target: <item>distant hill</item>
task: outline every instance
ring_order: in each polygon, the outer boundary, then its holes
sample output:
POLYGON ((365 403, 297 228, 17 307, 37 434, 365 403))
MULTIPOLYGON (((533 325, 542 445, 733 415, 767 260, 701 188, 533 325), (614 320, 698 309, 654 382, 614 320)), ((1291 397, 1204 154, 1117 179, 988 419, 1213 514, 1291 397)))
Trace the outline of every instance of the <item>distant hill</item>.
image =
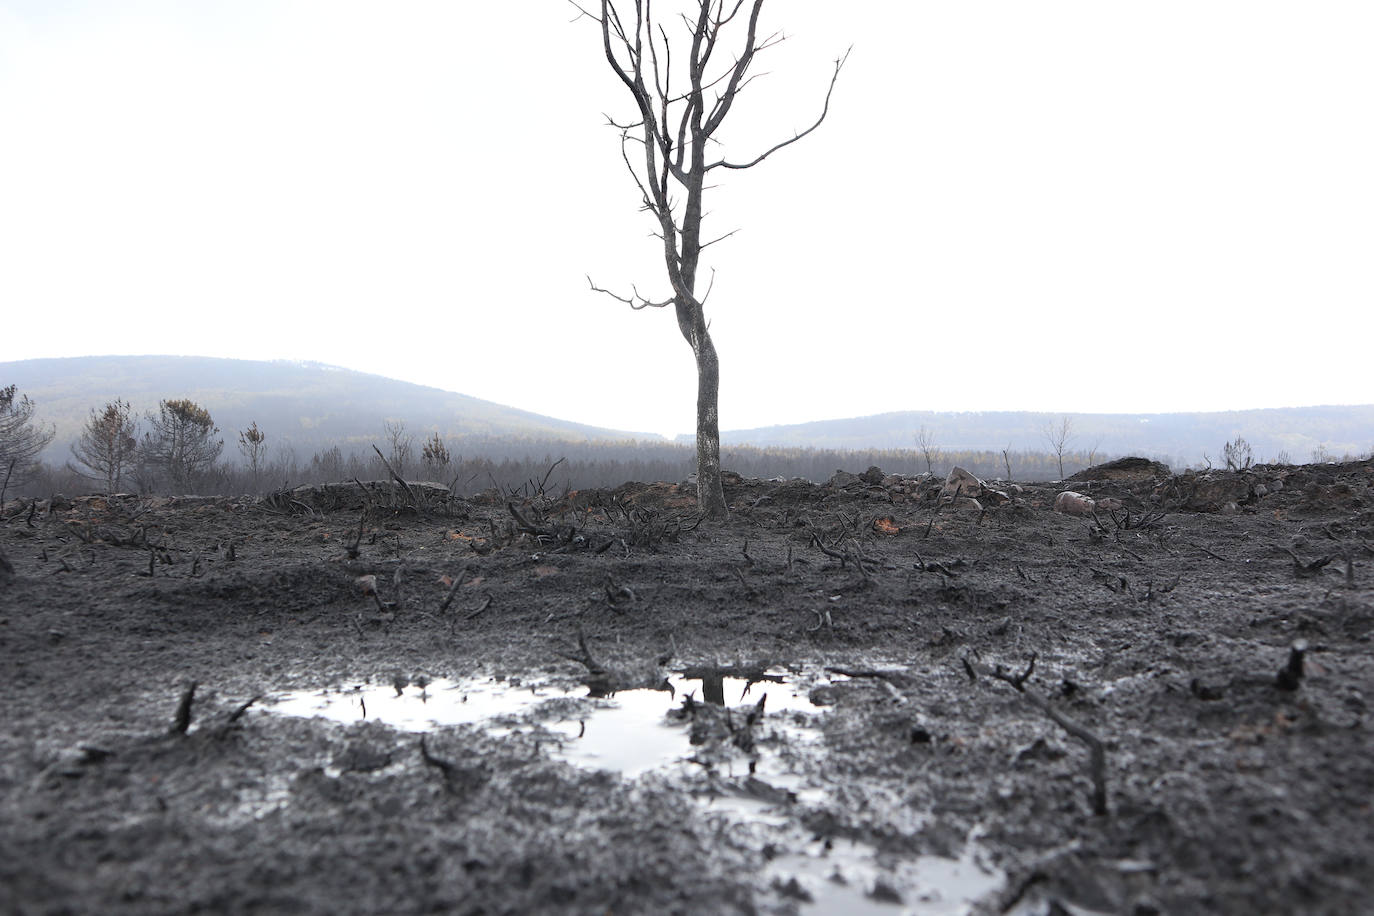
POLYGON ((303 461, 319 449, 337 445, 345 451, 367 449, 372 442, 382 446, 387 419, 403 419, 418 448, 429 435, 577 441, 648 439, 662 442, 660 436, 598 428, 560 420, 456 393, 317 363, 161 356, 102 356, 55 359, 38 359, 0 363, 0 387, 12 383, 37 403, 37 419, 58 429, 45 458, 63 462, 91 411, 118 397, 127 400, 139 414, 155 409, 161 399, 189 398, 209 410, 226 440, 226 456, 235 455, 237 432, 256 422, 274 448, 292 446, 303 461))
MULTIPOLYGON (((663 445, 659 436, 582 425, 443 390, 316 363, 159 356, 106 356, 0 362, 0 387, 12 383, 36 402, 40 421, 58 427, 46 459, 61 463, 92 409, 118 397, 127 400, 140 415, 165 398, 190 398, 210 410, 226 440, 226 456, 235 461, 237 433, 254 421, 267 434, 275 455, 291 449, 305 463, 315 451, 337 445, 346 453, 383 445, 387 420, 403 419, 417 446, 435 431, 447 439, 476 438, 503 440, 506 444, 564 442, 576 443, 641 441, 663 445)), ((918 432, 924 426, 944 451, 1045 452, 1045 428, 1067 416, 1073 421, 1068 451, 1084 458, 1139 455, 1163 460, 1178 468, 1200 465, 1205 454, 1218 464, 1224 443, 1241 436, 1251 445, 1255 461, 1311 461, 1318 452, 1334 457, 1369 454, 1374 448, 1374 405, 1166 414, 1074 414, 1019 412, 903 412, 722 432, 723 445, 850 450, 915 449, 918 432)))
POLYGON ((1227 412, 1144 414, 1075 414, 1020 412, 931 412, 913 411, 723 432, 722 443, 768 446, 850 449, 915 448, 919 429, 926 427, 938 446, 946 449, 1047 451, 1045 428, 1069 416, 1073 431, 1067 446, 1074 452, 1096 451, 1098 455, 1139 455, 1163 460, 1177 467, 1200 465, 1205 454, 1217 464, 1224 444, 1241 436, 1250 444, 1256 461, 1272 461, 1283 455, 1297 463, 1312 461, 1319 449, 1334 457, 1369 454, 1374 448, 1374 405, 1263 409, 1227 412))

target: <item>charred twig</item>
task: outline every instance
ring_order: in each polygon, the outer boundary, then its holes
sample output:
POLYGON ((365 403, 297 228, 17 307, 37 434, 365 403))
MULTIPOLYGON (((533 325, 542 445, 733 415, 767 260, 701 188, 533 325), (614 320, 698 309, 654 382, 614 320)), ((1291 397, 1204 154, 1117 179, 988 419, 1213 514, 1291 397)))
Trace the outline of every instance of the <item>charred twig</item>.
POLYGON ((450 762, 431 754, 427 748, 425 736, 421 734, 419 745, 422 759, 424 763, 437 769, 443 778, 445 789, 450 793, 454 793, 453 780, 458 774, 458 768, 450 762))
POLYGON ((1116 573, 1089 566, 1087 567, 1095 579, 1109 591, 1131 593, 1130 584, 1126 577, 1116 573))
MULTIPOLYGON (((1112 522, 1113 527, 1118 531, 1125 530, 1145 530, 1157 526, 1168 514, 1167 509, 1155 507, 1133 516, 1130 508, 1108 510, 1108 515, 1112 522)), ((1099 528, 1106 530, 1107 526, 1098 514, 1097 510, 1093 509, 1091 513, 1099 528)))
POLYGON ((408 484, 396 471, 387 460, 381 451, 375 444, 371 445, 381 461, 394 480, 401 486, 411 501, 411 505, 417 512, 421 510, 421 504, 408 484))
POLYGON ((7 467, 3 483, 0 483, 0 507, 3 507, 5 494, 7 490, 12 474, 17 462, 17 458, 11 458, 7 467))
POLYGON ((1158 597, 1172 592, 1181 582, 1181 577, 1176 577, 1173 581, 1156 585, 1152 579, 1146 581, 1146 586, 1145 593, 1138 598, 1141 600, 1150 603, 1158 597))
POLYGON ((377 589, 375 586, 367 590, 373 599, 379 614, 383 622, 389 623, 391 619, 394 619, 395 612, 399 604, 397 601, 391 601, 385 602, 381 599, 377 589))
POLYGON ((1018 675, 1010 674, 999 664, 990 672, 990 676, 1008 683, 1019 692, 1024 692, 1024 685, 1026 681, 1033 673, 1038 653, 1032 653, 1025 670, 1018 675))
POLYGON ((188 683, 181 696, 176 710, 173 724, 171 730, 173 734, 186 734, 192 721, 192 706, 194 695, 198 685, 196 681, 192 680, 188 683))
POLYGON ((464 616, 463 620, 472 620, 487 610, 492 604, 494 600, 491 595, 487 595, 481 605, 477 608, 464 616))
POLYGON ((848 558, 846 553, 838 551, 826 546, 822 541, 817 533, 813 529, 811 541, 811 546, 814 546, 827 556, 839 560, 843 569, 848 558))
POLYGON ((247 711, 251 707, 262 698, 261 694, 254 696, 236 708, 214 732, 214 737, 218 739, 224 737, 238 722, 247 711))
POLYGON ((457 591, 461 586, 467 575, 469 567, 465 564, 454 579, 445 597, 440 604, 438 610, 443 613, 447 611, 457 591))
POLYGON ((1312 578, 1322 575, 1325 567, 1335 559, 1337 555, 1333 554, 1310 561, 1303 561, 1297 553, 1290 548, 1283 548, 1292 557, 1294 565, 1294 573, 1297 578, 1312 578))
POLYGON ((861 545, 856 541, 852 541, 853 555, 850 556, 850 548, 846 547, 846 554, 852 561, 864 580, 870 580, 869 572, 865 562, 872 562, 863 552, 861 545))
POLYGON ((749 584, 745 576, 742 568, 735 566, 731 568, 751 601, 755 595, 755 592, 749 584))
POLYGON ((617 582, 612 576, 608 574, 603 587, 609 603, 614 607, 618 601, 626 600, 632 603, 637 600, 636 594, 630 587, 617 582))
POLYGON ((896 681, 905 681, 910 679, 903 671, 892 670, 851 668, 843 666, 828 666, 824 669, 829 673, 837 674, 854 679, 875 679, 890 684, 896 681))
POLYGON ((1202 551, 1212 558, 1224 562, 1232 562, 1229 558, 1218 554, 1203 545, 1195 544, 1193 546, 1202 551))
POLYGON ((592 696, 603 697, 612 692, 613 678, 609 670, 594 659, 590 652, 582 629, 579 624, 576 631, 579 652, 576 654, 564 652, 560 652, 564 657, 581 664, 586 668, 588 673, 584 681, 587 685, 592 696))
POLYGON ((261 694, 252 697, 238 707, 231 713, 226 722, 227 725, 233 725, 244 715, 249 708, 262 698, 261 694))
POLYGON ((917 561, 915 567, 925 572, 934 572, 946 578, 956 578, 959 574, 955 568, 968 565, 967 561, 962 558, 958 558, 948 563, 937 561, 926 561, 917 551, 916 555, 917 561))
POLYGON ((366 516, 366 508, 360 514, 359 524, 356 533, 351 542, 346 543, 346 551, 348 559, 357 559, 359 555, 359 549, 363 535, 366 516))
POLYGON ((1278 689, 1286 691, 1294 691, 1299 687, 1304 674, 1304 657, 1309 645, 1305 640, 1297 640, 1291 645, 1288 659, 1285 665, 1278 673, 1275 680, 1275 685, 1278 689))
POLYGON ((541 537, 554 537, 554 532, 550 529, 538 526, 533 523, 521 513, 514 503, 507 501, 507 509, 515 520, 518 528, 523 532, 541 537))
POLYGON ((545 488, 549 479, 556 468, 566 460, 566 456, 560 458, 551 465, 538 487, 536 492, 541 495, 545 492, 545 488))
POLYGON ((1093 783, 1092 804, 1094 815, 1106 815, 1108 811, 1106 781, 1106 767, 1105 746, 1097 736, 1081 725, 1065 716, 1057 710, 1043 697, 1024 683, 1033 669, 1035 659, 1033 655, 1025 672, 1020 675, 1011 675, 1000 665, 993 669, 977 664, 966 656, 961 661, 971 681, 976 681, 977 674, 983 674, 1008 683, 1025 699, 1058 725, 1068 734, 1087 745, 1090 753, 1090 775, 1093 783))
POLYGON ((929 538, 934 526, 936 519, 945 503, 942 499, 937 498, 936 502, 932 509, 931 515, 922 538, 929 538))

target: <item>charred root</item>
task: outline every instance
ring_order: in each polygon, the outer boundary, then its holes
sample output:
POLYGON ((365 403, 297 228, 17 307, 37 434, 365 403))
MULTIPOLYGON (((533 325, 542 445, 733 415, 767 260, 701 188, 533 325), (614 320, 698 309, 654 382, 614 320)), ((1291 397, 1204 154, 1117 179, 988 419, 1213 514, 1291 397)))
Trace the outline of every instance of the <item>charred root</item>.
POLYGON ((973 662, 968 656, 962 660, 964 668, 971 681, 976 681, 978 675, 982 674, 1004 682, 1012 686, 1026 701, 1039 710, 1072 737, 1088 746, 1090 756, 1089 771, 1093 786, 1091 801, 1094 814, 1101 816, 1109 813, 1107 798, 1105 745, 1097 736, 1080 724, 1066 717, 1052 706, 1048 700, 1026 685, 1026 681, 1033 671, 1035 659, 1033 655, 1027 667, 1021 674, 1010 674, 1001 664, 991 669, 973 662))

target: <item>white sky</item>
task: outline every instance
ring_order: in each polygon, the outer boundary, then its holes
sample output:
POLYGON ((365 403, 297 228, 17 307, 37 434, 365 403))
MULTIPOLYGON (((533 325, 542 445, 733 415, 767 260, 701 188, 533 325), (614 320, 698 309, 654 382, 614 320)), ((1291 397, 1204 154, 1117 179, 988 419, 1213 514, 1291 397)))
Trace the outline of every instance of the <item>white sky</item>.
MULTIPOLYGON (((727 429, 907 409, 1153 412, 1369 402, 1374 263, 1374 2, 1236 0, 907 2, 772 0, 763 17, 790 37, 761 60, 770 76, 750 88, 720 134, 735 157, 755 153, 815 119, 834 57, 855 45, 824 126, 751 171, 727 173, 708 199, 708 230, 741 232, 708 251, 718 272, 708 311, 722 360, 721 423, 727 429)), ((672 433, 692 430, 695 379, 690 352, 668 311, 637 312, 588 291, 586 282, 663 294, 661 254, 601 113, 629 114, 630 98, 606 66, 595 27, 560 0, 457 2, 0 0, 0 358, 154 353, 316 360, 453 390, 568 419, 622 429, 672 433)))

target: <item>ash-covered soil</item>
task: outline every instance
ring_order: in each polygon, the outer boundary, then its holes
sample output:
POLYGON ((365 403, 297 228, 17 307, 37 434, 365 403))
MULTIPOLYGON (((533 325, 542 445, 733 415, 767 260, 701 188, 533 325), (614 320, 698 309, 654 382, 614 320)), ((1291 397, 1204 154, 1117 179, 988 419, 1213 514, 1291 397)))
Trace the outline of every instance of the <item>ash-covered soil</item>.
POLYGON ((261 500, 130 498, 9 502, 0 518, 0 913, 1368 913, 1374 887, 1374 751, 1366 702, 1374 691, 1374 468, 1370 462, 1167 477, 1145 463, 1115 466, 1054 486, 974 485, 949 500, 941 479, 841 475, 827 485, 729 479, 728 521, 696 525, 686 488, 667 484, 545 495, 532 488, 455 501, 431 489, 357 486, 274 494, 261 500), (447 679, 591 686, 597 694, 656 686, 681 671, 782 677, 817 704, 813 714, 756 708, 750 697, 727 697, 732 713, 677 693, 668 701, 697 762, 632 778, 570 762, 559 751, 578 739, 567 724, 595 715, 585 687, 491 727, 469 722, 423 732, 282 715, 272 700, 286 693, 447 679), (922 864, 976 861, 977 900, 963 904, 956 887, 918 887, 910 876, 922 864), (830 876, 842 852, 866 862, 848 887, 802 881, 808 870, 830 876), (1097 515, 1069 515, 1052 508, 1064 488, 1096 500, 1097 515), (723 792, 751 803, 722 811, 708 801, 723 792))

